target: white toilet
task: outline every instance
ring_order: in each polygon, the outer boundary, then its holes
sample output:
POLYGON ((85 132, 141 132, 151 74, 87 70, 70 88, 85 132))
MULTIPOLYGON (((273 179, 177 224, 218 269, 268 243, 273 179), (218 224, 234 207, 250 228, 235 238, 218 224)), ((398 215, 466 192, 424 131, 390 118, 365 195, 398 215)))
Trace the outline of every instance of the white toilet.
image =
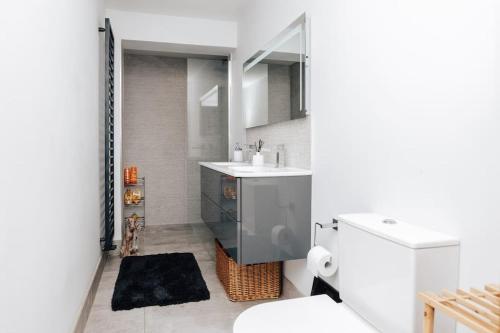
MULTIPOLYGON (((234 323, 233 333, 273 332, 278 333, 312 332, 317 333, 363 333, 373 332, 396 333, 413 333, 422 332, 423 305, 416 298, 417 292, 427 290, 456 289, 458 279, 459 243, 457 239, 444 234, 417 227, 376 214, 350 214, 340 216, 338 233, 339 243, 339 292, 343 302, 338 304, 325 295, 279 301, 257 305, 241 313, 234 323)), ((455 332, 455 323, 438 315, 435 331, 442 333, 455 332)))

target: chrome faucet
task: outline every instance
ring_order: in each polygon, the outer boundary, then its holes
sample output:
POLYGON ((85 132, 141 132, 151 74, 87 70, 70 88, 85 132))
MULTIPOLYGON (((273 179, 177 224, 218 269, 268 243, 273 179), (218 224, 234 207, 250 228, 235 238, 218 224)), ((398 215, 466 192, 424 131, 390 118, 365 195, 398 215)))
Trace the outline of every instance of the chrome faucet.
POLYGON ((285 167, 285 148, 284 144, 278 144, 280 145, 276 145, 276 167, 279 168, 285 167))

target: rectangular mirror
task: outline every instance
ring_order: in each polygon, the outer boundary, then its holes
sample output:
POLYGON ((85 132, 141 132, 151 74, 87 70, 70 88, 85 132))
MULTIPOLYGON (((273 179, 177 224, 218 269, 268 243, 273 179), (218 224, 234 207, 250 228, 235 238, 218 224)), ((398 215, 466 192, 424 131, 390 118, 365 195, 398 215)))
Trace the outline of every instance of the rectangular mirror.
POLYGON ((243 66, 242 93, 242 105, 245 117, 245 127, 250 128, 306 117, 306 111, 306 61, 307 57, 306 52, 307 40, 305 14, 299 18, 245 62, 243 66))

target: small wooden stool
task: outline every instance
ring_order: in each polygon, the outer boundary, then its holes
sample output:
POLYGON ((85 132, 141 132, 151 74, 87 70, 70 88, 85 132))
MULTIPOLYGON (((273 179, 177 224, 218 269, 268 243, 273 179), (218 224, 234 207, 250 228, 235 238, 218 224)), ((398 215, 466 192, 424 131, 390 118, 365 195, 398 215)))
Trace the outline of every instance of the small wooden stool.
POLYGON ((424 333, 434 333, 434 313, 435 309, 439 309, 445 314, 478 333, 500 333, 500 284, 487 284, 482 291, 471 287, 470 292, 460 289, 455 293, 447 291, 443 291, 441 297, 431 292, 422 292, 417 295, 424 303, 425 307, 424 312, 424 333))

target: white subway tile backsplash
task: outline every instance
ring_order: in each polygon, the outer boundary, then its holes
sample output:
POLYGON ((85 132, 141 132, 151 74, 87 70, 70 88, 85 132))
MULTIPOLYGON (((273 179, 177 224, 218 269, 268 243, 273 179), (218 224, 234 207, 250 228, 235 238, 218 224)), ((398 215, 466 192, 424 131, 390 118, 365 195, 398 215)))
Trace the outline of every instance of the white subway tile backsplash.
MULTIPOLYGON (((285 144, 285 166, 311 169, 311 138, 310 115, 304 118, 263 126, 247 129, 246 132, 247 143, 252 143, 262 139, 265 143, 264 147, 273 149, 277 144, 285 144)), ((265 163, 274 163, 274 152, 270 153, 264 153, 265 159, 265 163)))

